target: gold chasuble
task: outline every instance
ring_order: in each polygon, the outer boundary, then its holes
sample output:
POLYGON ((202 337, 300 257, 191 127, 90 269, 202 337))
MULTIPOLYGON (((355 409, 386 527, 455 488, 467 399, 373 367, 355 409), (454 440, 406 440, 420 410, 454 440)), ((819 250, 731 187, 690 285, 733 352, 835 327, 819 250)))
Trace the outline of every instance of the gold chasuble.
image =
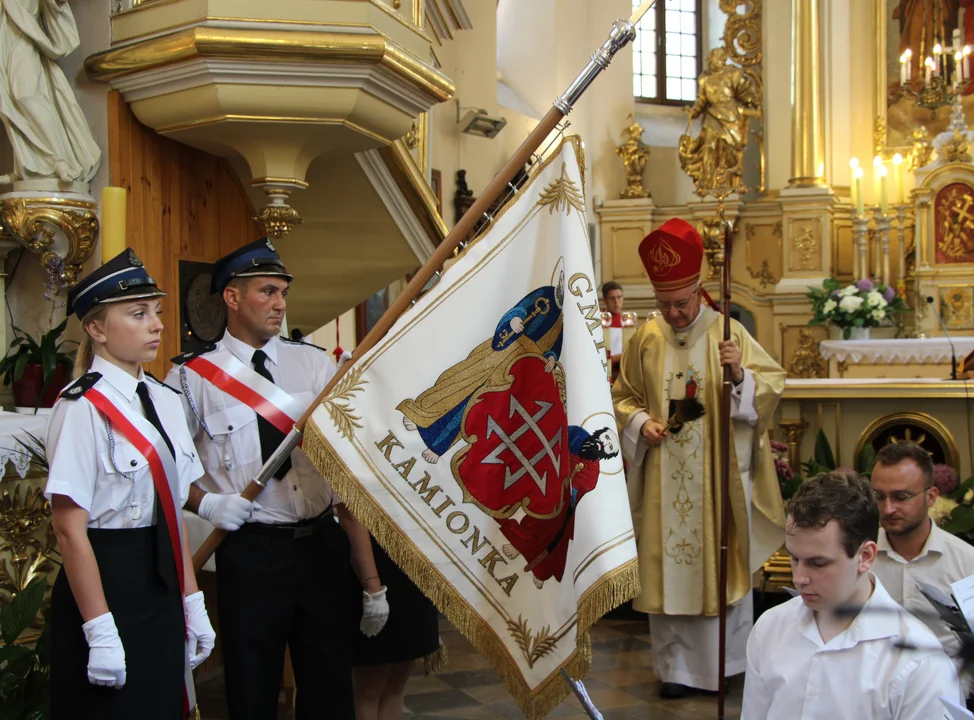
MULTIPOLYGON (((659 448, 648 447, 639 475, 629 477, 630 499, 636 527, 641 593, 633 602, 634 609, 651 614, 716 616, 718 612, 720 455, 719 430, 723 370, 719 362, 718 343, 723 339, 721 314, 706 306, 688 331, 677 333, 659 317, 643 325, 628 344, 622 356, 620 374, 611 392, 621 433, 640 410, 665 423, 670 415, 670 403, 694 390, 706 409, 704 417, 684 425, 678 432, 670 432, 659 448)), ((731 337, 742 352, 741 366, 751 372, 755 385, 753 405, 759 421, 753 426, 733 419, 730 471, 731 524, 728 549, 728 605, 738 601, 751 589, 752 573, 783 544, 784 513, 767 432, 785 382, 785 373, 737 321, 731 319, 731 337), (738 449, 751 448, 751 458, 738 458, 738 449), (751 493, 744 487, 750 474, 751 493)))

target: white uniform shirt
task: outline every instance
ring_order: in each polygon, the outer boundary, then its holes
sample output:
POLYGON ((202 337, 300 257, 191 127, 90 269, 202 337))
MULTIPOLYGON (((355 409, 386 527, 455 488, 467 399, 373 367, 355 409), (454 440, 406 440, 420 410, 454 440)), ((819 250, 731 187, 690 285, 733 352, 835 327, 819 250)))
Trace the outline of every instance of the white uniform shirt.
POLYGON ((916 580, 938 587, 949 596, 951 592, 950 584, 974 574, 974 548, 931 522, 931 531, 920 554, 911 561, 906 560, 892 549, 884 529, 880 529, 878 540, 878 554, 873 570, 893 599, 907 610, 918 615, 936 635, 947 651, 953 656, 960 647, 960 642, 917 587, 916 580))
MULTIPOLYGON (((50 470, 45 495, 49 498, 55 494, 67 496, 89 513, 88 528, 122 529, 147 527, 154 523, 155 490, 147 459, 115 428, 111 429, 114 445, 114 465, 105 417, 88 401, 82 398, 74 400, 60 399, 54 406, 48 427, 45 445, 50 470)), ((179 395, 140 372, 139 379, 96 355, 90 369, 103 375, 95 387, 126 415, 144 417, 142 405, 136 391, 138 382, 145 381, 154 406, 175 451, 176 468, 179 474, 179 496, 174 499, 180 509, 187 500, 191 483, 203 474, 203 469, 187 428, 179 395)))
POLYGON ((898 639, 923 647, 934 646, 935 638, 925 625, 901 609, 873 574, 874 591, 848 629, 824 644, 812 612, 799 596, 764 613, 756 623, 747 643, 747 666, 741 720, 940 720, 946 716, 941 696, 963 704, 960 684, 953 665, 944 653, 895 649, 892 643, 898 639))
MULTIPOLYGON (((193 413, 187 398, 183 398, 185 416, 206 472, 199 484, 205 491, 224 494, 241 493, 263 466, 256 411, 205 380, 191 369, 185 368, 187 385, 197 409, 213 437, 208 436, 193 413)), ((299 447, 291 454, 292 468, 282 480, 271 479, 255 503, 252 521, 267 524, 292 523, 316 517, 338 500, 329 484, 321 476, 299 447)), ((311 345, 283 340, 275 336, 262 347, 268 358, 266 365, 276 385, 292 396, 303 411, 312 403, 337 370, 326 352, 311 345)), ((255 349, 226 332, 216 348, 228 350, 247 367, 253 368, 252 358, 255 349)), ((180 367, 176 365, 168 375, 165 383, 181 390, 180 367)))

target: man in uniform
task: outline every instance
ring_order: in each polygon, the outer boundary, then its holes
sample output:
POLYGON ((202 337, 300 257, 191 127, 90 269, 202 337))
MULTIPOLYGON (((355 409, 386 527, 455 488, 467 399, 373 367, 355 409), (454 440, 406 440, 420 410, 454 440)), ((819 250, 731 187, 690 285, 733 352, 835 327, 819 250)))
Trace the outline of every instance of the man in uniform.
POLYGON ((730 366, 733 380, 730 496, 731 516, 728 569, 727 675, 745 671, 747 638, 752 622, 751 575, 783 542, 784 513, 766 432, 784 385, 785 373, 736 321, 731 321, 732 340, 724 342, 722 318, 699 283, 703 249, 701 237, 689 223, 675 218, 645 237, 638 250, 652 283, 661 315, 641 327, 623 351, 620 373, 612 392, 625 458, 629 462, 628 481, 636 531, 642 592, 632 604, 636 610, 649 613, 655 668, 663 683, 661 697, 681 697, 691 690, 716 691, 718 684, 718 594, 720 457, 719 432, 723 365, 730 366), (687 397, 703 402, 704 417, 678 425, 673 414, 687 405, 687 397))
POLYGON ((239 496, 336 371, 323 349, 279 337, 284 318, 287 290, 292 279, 267 238, 241 248, 215 263, 212 292, 220 293, 227 308, 227 329, 221 341, 203 352, 176 357, 166 383, 182 391, 186 416, 206 472, 192 488, 186 507, 219 528, 232 532, 216 553, 218 604, 229 711, 232 720, 263 720, 276 717, 285 652, 289 648, 297 686, 296 719, 355 718, 350 662, 357 626, 368 636, 379 632, 389 614, 384 591, 376 572, 367 531, 353 518, 301 449, 294 450, 253 504, 239 496), (362 606, 357 602, 353 567, 363 590, 362 606))

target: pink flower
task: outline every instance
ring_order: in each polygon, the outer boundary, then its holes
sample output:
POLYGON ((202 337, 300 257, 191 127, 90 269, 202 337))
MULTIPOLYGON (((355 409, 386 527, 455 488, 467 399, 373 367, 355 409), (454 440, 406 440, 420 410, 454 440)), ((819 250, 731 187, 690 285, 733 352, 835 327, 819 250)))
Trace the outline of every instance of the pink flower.
POLYGON ((787 462, 776 456, 774 458, 774 464, 776 472, 779 478, 789 482, 793 477, 793 472, 787 462))
POLYGON ((934 467, 934 484, 938 489, 942 495, 948 494, 954 491, 957 487, 959 483, 959 478, 957 472, 950 466, 943 464, 936 464, 934 467))
POLYGON ((771 440, 771 446, 772 452, 777 453, 783 453, 788 452, 789 448, 787 444, 783 443, 773 440, 771 440))

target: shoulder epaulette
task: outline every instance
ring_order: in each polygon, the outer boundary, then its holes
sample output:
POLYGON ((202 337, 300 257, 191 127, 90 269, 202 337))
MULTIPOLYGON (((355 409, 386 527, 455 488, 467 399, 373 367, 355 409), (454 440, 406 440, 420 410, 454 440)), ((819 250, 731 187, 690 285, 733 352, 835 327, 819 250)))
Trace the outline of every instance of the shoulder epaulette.
POLYGON ((305 346, 314 348, 325 353, 329 352, 328 350, 319 346, 309 343, 302 341, 295 340, 288 338, 282 337, 278 338, 284 343, 290 345, 305 346))
POLYGON ((197 351, 183 353, 175 357, 171 358, 171 362, 176 365, 182 365, 188 362, 194 358, 210 352, 216 349, 216 345, 211 343, 207 345, 202 349, 197 351))
POLYGON ((145 376, 156 384, 179 395, 182 395, 182 392, 164 383, 147 371, 143 371, 145 376))
POLYGON ((102 375, 97 372, 89 372, 78 379, 62 391, 60 397, 66 400, 76 400, 82 397, 101 379, 102 375))

